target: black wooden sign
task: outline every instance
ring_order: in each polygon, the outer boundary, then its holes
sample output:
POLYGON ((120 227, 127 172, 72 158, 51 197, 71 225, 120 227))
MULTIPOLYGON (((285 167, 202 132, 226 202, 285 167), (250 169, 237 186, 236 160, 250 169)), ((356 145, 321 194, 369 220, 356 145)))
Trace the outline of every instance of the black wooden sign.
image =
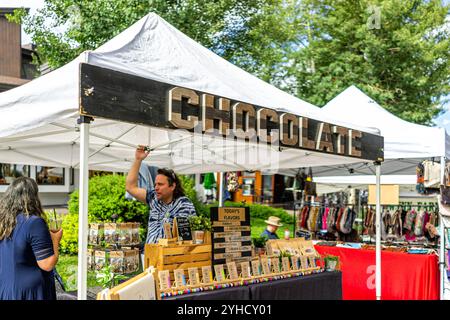
POLYGON ((223 264, 235 261, 239 267, 240 262, 251 260, 252 253, 250 223, 250 212, 248 207, 212 207, 211 210, 212 236, 212 265, 223 264))
POLYGON ((178 236, 182 238, 182 240, 192 240, 192 235, 190 226, 188 218, 182 217, 177 217, 176 220, 177 220, 178 236))
POLYGON ((317 152, 377 161, 383 161, 384 137, 309 118, 305 115, 300 116, 255 105, 186 88, 100 67, 82 63, 80 67, 80 114, 138 124, 171 129, 184 129, 192 131, 199 129, 205 134, 221 135, 227 139, 238 139, 270 144, 277 143, 279 147, 309 150, 317 152))

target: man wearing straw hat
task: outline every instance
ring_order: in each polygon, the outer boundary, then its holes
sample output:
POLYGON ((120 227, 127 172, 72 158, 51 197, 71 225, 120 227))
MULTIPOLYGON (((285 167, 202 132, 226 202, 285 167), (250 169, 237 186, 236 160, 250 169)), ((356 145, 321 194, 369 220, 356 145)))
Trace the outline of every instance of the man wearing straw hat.
POLYGON ((262 232, 261 237, 266 237, 270 240, 271 239, 279 239, 278 235, 276 233, 277 229, 283 225, 280 222, 280 218, 275 216, 271 216, 264 222, 267 224, 267 228, 262 232))

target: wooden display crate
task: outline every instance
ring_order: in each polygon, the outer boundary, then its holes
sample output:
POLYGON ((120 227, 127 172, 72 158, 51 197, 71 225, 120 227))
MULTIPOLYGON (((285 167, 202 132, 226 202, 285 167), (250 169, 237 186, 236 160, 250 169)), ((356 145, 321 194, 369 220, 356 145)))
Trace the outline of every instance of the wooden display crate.
POLYGON ((191 267, 197 267, 201 268, 203 266, 211 265, 211 251, 212 249, 211 244, 176 244, 165 246, 157 244, 146 244, 144 252, 144 268, 148 268, 149 266, 153 266, 158 270, 169 270, 171 274, 171 278, 173 281, 173 270, 178 269, 182 269, 186 270, 191 267))

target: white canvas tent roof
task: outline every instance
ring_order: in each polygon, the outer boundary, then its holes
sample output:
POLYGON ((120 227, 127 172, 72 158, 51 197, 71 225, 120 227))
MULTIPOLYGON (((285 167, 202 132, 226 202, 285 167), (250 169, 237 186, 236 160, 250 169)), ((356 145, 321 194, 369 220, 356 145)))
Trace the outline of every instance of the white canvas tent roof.
POLYGON ((450 156, 450 138, 443 128, 432 127, 411 123, 401 119, 387 111, 376 102, 356 87, 352 85, 333 99, 322 108, 329 116, 341 119, 351 116, 352 121, 367 127, 375 127, 379 129, 385 140, 384 153, 385 160, 392 159, 429 158, 433 157, 450 156))
MULTIPOLYGON (((405 179, 410 180, 415 173, 415 169, 418 163, 425 159, 434 158, 439 162, 441 157, 450 157, 450 137, 446 132, 444 128, 432 127, 411 123, 401 119, 387 111, 376 102, 356 87, 352 85, 334 98, 321 109, 329 116, 339 120, 351 118, 353 122, 368 127, 377 127, 384 138, 384 161, 381 167, 381 175, 396 175, 409 176, 409 178, 400 178, 399 182, 405 179)), ((352 176, 349 172, 351 168, 354 175, 375 175, 375 170, 371 161, 366 163, 350 164, 317 168, 313 170, 314 177, 334 177, 333 183, 346 182, 352 176)), ((287 169, 279 172, 288 175, 294 175, 298 170, 287 169)), ((372 178, 367 177, 366 182, 370 182, 372 178)))
MULTIPOLYGON (((282 111, 291 112, 318 120, 339 124, 372 133, 378 133, 377 129, 370 129, 335 121, 326 117, 320 109, 282 91, 238 68, 197 43, 177 30, 156 14, 149 14, 123 32, 94 51, 86 52, 70 63, 25 85, 0 94, 0 162, 11 163, 79 167, 79 134, 76 120, 79 116, 79 64, 83 62, 159 81, 282 111)), ((130 161, 134 159, 134 147, 138 144, 159 146, 148 159, 148 163, 161 167, 170 167, 180 173, 189 173, 270 168, 276 156, 281 167, 291 167, 325 165, 356 162, 361 160, 353 158, 296 150, 286 150, 282 152, 264 151, 271 152, 271 157, 261 157, 254 161, 222 161, 224 153, 239 155, 249 147, 243 143, 232 146, 224 146, 223 142, 200 139, 193 141, 189 134, 104 119, 95 119, 90 128, 90 149, 89 168, 101 170, 126 171, 130 166, 130 161), (194 157, 197 161, 185 161, 194 157)))

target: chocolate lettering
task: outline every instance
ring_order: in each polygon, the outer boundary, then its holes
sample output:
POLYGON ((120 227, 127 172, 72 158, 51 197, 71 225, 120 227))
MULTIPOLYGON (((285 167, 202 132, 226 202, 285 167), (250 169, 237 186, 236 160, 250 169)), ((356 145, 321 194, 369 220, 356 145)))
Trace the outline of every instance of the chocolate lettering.
POLYGON ((177 87, 175 87, 168 92, 168 102, 167 111, 168 121, 173 125, 178 128, 185 129, 192 129, 195 125, 198 120, 198 116, 189 115, 186 120, 182 118, 181 109, 178 113, 173 110, 173 101, 182 102, 182 98, 188 98, 187 104, 189 104, 198 106, 199 102, 199 98, 195 91, 188 89, 177 87))

